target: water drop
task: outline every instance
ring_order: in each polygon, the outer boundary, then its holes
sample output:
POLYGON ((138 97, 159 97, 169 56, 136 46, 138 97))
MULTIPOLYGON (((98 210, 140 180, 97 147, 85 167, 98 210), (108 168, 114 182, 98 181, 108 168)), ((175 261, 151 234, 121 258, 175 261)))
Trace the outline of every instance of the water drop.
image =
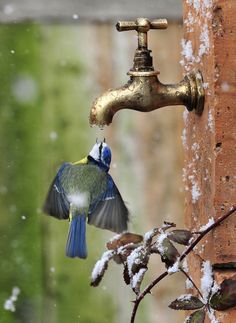
POLYGON ((31 102, 37 98, 38 94, 38 85, 36 81, 31 75, 25 74, 21 74, 16 76, 11 85, 12 93, 15 99, 21 103, 26 103, 31 102))
POLYGON ((5 4, 7 5, 4 5, 3 9, 3 13, 6 15, 11 15, 12 14, 14 10, 14 6, 10 4, 5 4))
POLYGON ((72 18, 75 20, 76 20, 80 17, 76 14, 73 14, 72 18))
POLYGON ((58 136, 57 132, 53 131, 51 131, 49 135, 50 139, 53 141, 57 140, 58 136))

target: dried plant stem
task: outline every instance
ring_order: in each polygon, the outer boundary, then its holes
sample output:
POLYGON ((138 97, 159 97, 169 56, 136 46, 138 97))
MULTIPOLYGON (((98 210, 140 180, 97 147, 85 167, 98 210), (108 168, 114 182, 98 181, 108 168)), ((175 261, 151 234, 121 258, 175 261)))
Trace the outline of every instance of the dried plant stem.
MULTIPOLYGON (((204 237, 207 233, 211 231, 218 226, 232 214, 236 211, 236 206, 233 206, 230 211, 229 211, 221 217, 219 218, 211 225, 208 228, 201 232, 199 232, 199 236, 193 241, 181 255, 178 261, 182 261, 194 248, 204 237)), ((163 279, 167 276, 168 276, 168 272, 166 271, 165 271, 158 277, 153 281, 138 295, 137 296, 134 302, 134 305, 131 317, 130 323, 134 323, 138 307, 143 298, 147 295, 146 294, 150 293, 151 289, 163 279)), ((196 285, 194 284, 194 285, 196 289, 196 285)), ((199 291, 198 287, 197 290, 199 291)))
POLYGON ((232 214, 236 211, 236 206, 233 206, 231 210, 221 217, 219 218, 211 225, 206 229, 200 233, 198 237, 192 242, 182 254, 180 257, 180 261, 182 261, 193 249, 204 237, 206 234, 218 226, 232 214))
POLYGON ((134 323, 137 310, 140 303, 145 296, 146 294, 150 293, 151 289, 159 282, 167 276, 168 276, 168 272, 166 271, 165 271, 144 289, 144 291, 137 296, 135 302, 134 300, 134 305, 131 318, 130 323, 134 323))
POLYGON ((192 279, 187 273, 188 272, 186 272, 182 269, 179 270, 189 279, 189 280, 198 292, 199 294, 202 298, 203 300, 203 296, 201 292, 198 287, 197 287, 195 283, 192 279))

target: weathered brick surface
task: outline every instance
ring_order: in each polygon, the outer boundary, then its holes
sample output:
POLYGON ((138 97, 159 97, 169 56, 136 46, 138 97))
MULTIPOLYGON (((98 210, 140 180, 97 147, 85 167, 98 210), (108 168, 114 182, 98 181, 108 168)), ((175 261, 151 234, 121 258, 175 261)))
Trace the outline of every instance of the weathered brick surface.
MULTIPOLYGON (((199 117, 193 114, 185 115, 185 170, 184 174, 186 193, 186 200, 185 219, 188 227, 198 229, 208 221, 210 217, 217 218, 227 212, 232 205, 236 203, 236 126, 236 52, 235 48, 236 38, 236 0, 220 0, 206 1, 201 0, 184 4, 184 33, 183 68, 187 71, 197 68, 202 72, 205 84, 206 98, 203 116, 199 117)), ((235 233, 236 223, 236 217, 233 215, 219 227, 208 235, 202 244, 196 250, 190 261, 190 273, 199 282, 201 276, 200 269, 202 260, 209 260, 213 263, 222 263, 236 261, 236 237, 235 233)), ((219 317, 220 322, 236 322, 236 311, 232 310, 219 317)), ((215 273, 219 282, 226 276, 233 276, 233 272, 225 274, 215 273)))

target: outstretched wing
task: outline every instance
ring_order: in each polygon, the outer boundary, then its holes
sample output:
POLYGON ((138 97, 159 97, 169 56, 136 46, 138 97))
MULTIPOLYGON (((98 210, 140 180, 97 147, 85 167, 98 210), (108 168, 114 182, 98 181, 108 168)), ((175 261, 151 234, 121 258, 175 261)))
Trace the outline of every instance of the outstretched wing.
POLYGON ((67 198, 61 182, 61 176, 66 167, 71 167, 71 163, 64 163, 60 168, 50 187, 44 204, 43 211, 46 213, 59 219, 68 219, 69 217, 69 210, 70 204, 67 198))
POLYGON ((129 212, 111 176, 107 173, 107 179, 106 188, 105 192, 100 195, 96 199, 91 205, 89 211, 88 219, 88 223, 100 228, 105 229, 119 233, 127 230, 127 226, 129 218, 129 212))

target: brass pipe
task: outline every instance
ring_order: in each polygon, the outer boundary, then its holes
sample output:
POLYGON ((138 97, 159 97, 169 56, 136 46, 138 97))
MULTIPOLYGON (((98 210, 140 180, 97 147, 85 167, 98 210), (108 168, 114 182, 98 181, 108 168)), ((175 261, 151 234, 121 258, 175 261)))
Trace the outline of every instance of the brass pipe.
POLYGON ((194 110, 199 115, 202 113, 204 105, 204 94, 202 77, 200 72, 195 73, 193 72, 185 76, 183 80, 177 84, 164 85, 159 80, 157 76, 159 72, 155 71, 152 62, 151 52, 148 48, 147 39, 147 32, 151 29, 166 29, 168 24, 166 19, 158 19, 151 21, 145 18, 137 18, 136 21, 128 21, 118 22, 116 26, 118 31, 136 30, 138 33, 138 47, 135 52, 134 59, 134 65, 128 73, 130 79, 127 84, 117 89, 108 91, 98 98, 94 103, 90 113, 90 123, 101 126, 108 125, 112 122, 113 117, 116 112, 122 109, 130 109, 144 112, 148 112, 169 105, 184 105, 190 111, 194 110))
POLYGON ((144 112, 148 112, 166 106, 173 105, 185 105, 189 111, 196 109, 196 113, 201 114, 202 110, 204 96, 201 78, 194 73, 187 75, 180 83, 173 85, 169 84, 165 85, 160 82, 157 76, 157 72, 129 72, 129 74, 133 74, 127 84, 117 89, 107 91, 103 95, 96 99, 90 113, 90 123, 101 126, 108 125, 112 122, 113 117, 116 112, 123 109, 129 109, 144 112))

